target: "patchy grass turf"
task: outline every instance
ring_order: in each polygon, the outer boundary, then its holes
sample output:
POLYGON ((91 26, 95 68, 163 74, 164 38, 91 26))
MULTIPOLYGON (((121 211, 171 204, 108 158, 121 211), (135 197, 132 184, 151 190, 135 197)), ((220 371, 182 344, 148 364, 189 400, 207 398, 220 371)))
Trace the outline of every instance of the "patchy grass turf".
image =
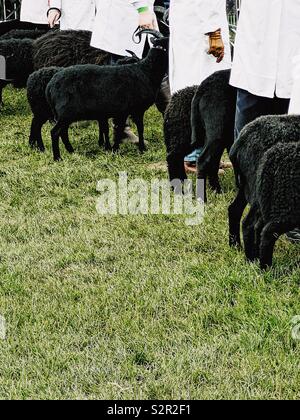
POLYGON ((225 195, 221 197, 211 196, 204 224, 194 228, 185 226, 184 219, 164 216, 114 217, 101 218, 95 210, 97 180, 109 177, 115 179, 119 171, 127 171, 134 177, 166 176, 162 163, 165 157, 160 116, 152 109, 147 116, 147 138, 150 144, 149 151, 142 158, 132 145, 123 146, 120 155, 114 156, 98 150, 96 125, 83 129, 73 128, 70 136, 77 151, 72 158, 63 152, 64 162, 52 163, 48 125, 44 131, 48 152, 44 155, 33 152, 26 146, 31 117, 24 93, 7 89, 5 95, 6 107, 0 118, 0 193, 0 262, 0 312, 8 324, 7 340, 0 342, 0 398, 77 399, 99 399, 234 398, 298 398, 300 393, 299 370, 300 343, 291 338, 291 319, 300 313, 299 290, 299 249, 283 240, 277 246, 274 270, 262 274, 257 265, 246 264, 242 253, 228 248, 227 241, 226 207, 234 195, 232 173, 223 180, 225 195))

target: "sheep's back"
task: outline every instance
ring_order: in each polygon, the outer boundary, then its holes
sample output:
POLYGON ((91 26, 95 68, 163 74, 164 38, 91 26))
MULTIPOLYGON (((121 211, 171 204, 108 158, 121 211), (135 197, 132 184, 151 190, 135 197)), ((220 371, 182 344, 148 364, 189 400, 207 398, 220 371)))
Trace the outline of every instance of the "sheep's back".
POLYGON ((1 40, 10 39, 31 39, 33 40, 38 38, 42 36, 47 32, 46 30, 28 29, 14 29, 0 36, 0 42, 1 40))
POLYGON ((223 70, 214 73, 202 82, 195 95, 194 100, 197 104, 201 118, 198 124, 202 124, 205 128, 207 137, 221 138, 224 134, 225 125, 229 127, 227 132, 234 131, 234 125, 236 105, 236 89, 230 85, 230 78, 231 70, 223 70))
POLYGON ((79 64, 95 64, 100 65, 107 64, 109 55, 101 50, 94 48, 90 46, 91 38, 91 32, 87 31, 69 31, 60 31, 50 32, 36 40, 34 44, 33 60, 35 69, 39 69, 45 67, 51 67, 55 66, 60 67, 67 67, 79 64))

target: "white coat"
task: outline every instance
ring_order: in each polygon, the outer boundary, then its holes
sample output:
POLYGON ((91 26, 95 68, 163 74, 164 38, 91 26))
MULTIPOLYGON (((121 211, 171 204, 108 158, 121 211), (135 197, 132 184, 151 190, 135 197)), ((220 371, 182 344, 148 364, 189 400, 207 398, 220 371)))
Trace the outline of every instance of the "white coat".
POLYGON ((141 59, 144 50, 145 40, 137 45, 132 38, 134 33, 138 27, 139 22, 139 18, 137 9, 143 5, 147 5, 153 11, 154 0, 135 1, 133 0, 99 0, 98 10, 91 42, 91 46, 95 47, 116 55, 123 56, 128 56, 127 49, 133 52, 141 59))
POLYGON ((170 85, 172 93, 185 88, 189 86, 198 85, 209 76, 213 73, 219 70, 227 69, 231 67, 231 57, 229 35, 229 28, 226 11, 226 0, 171 0, 170 7, 170 66, 169 71, 170 85), (223 40, 225 45, 225 55, 224 59, 220 64, 216 63, 216 58, 207 54, 209 47, 209 38, 206 34, 217 30, 221 28, 223 40))
POLYGON ((62 30, 85 30, 92 31, 95 19, 97 7, 98 0, 49 0, 49 8, 56 8, 61 11, 60 28, 62 30))
POLYGON ((300 0, 243 0, 241 8, 235 47, 235 52, 231 80, 233 86, 246 90, 254 95, 271 98, 275 96, 287 99, 291 98, 292 84, 292 59, 299 53, 300 37, 300 0))
POLYGON ((36 24, 47 24, 47 22, 48 0, 22 0, 21 5, 21 15, 20 17, 21 21, 28 22, 36 24))
POLYGON ((290 105, 289 112, 289 114, 295 114, 300 115, 300 55, 293 60, 293 86, 290 105))

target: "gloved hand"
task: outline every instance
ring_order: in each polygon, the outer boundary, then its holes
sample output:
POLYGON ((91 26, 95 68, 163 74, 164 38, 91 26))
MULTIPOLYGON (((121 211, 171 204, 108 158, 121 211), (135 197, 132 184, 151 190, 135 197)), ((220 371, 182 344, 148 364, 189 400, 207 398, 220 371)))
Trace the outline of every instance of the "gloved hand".
POLYGON ((48 21, 50 28, 53 28, 58 22, 61 16, 61 13, 59 9, 53 8, 48 11, 48 21))
POLYGON ((208 53, 210 55, 212 55, 217 58, 217 63, 219 63, 223 60, 225 53, 225 48, 220 29, 216 31, 208 34, 209 38, 209 43, 210 47, 208 53))
POLYGON ((155 18, 153 13, 149 10, 146 10, 142 12, 139 12, 139 27, 143 29, 154 29, 155 27, 155 18))

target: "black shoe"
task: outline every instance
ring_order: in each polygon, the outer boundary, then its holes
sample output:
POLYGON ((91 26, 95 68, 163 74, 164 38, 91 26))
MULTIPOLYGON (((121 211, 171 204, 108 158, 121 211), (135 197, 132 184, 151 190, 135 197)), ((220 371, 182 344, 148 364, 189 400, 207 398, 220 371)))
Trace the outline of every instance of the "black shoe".
POLYGON ((300 243, 300 229, 298 228, 294 230, 288 233, 287 232, 287 237, 290 242, 296 244, 300 243))

